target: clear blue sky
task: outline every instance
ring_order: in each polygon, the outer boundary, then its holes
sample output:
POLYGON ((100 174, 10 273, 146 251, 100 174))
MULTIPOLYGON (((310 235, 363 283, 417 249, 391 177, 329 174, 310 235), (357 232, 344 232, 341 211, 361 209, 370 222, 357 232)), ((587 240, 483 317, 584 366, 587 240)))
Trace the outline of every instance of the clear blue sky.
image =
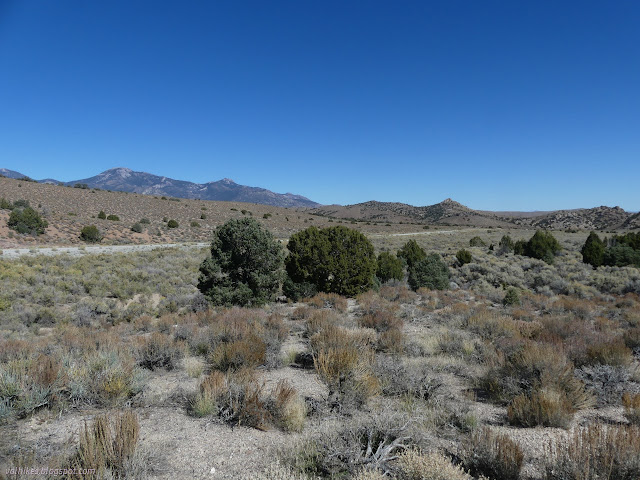
POLYGON ((607 205, 640 210, 640 2, 636 1, 390 1, 272 1, 0 0, 0 165, 36 178, 79 179, 119 166, 201 183, 227 177, 243 184, 302 194, 321 203, 356 203, 373 199, 429 205, 450 197, 476 209, 542 210, 607 205))

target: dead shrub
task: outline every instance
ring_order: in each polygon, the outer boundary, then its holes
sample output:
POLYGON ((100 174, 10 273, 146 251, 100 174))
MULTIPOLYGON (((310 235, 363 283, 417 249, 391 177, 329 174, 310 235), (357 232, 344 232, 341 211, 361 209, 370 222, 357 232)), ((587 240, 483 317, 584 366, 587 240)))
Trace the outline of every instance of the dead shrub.
POLYGON ((624 408, 625 409, 624 414, 627 419, 631 424, 640 425, 640 394, 636 394, 624 393, 622 400, 624 408))
POLYGON ((401 330, 403 326, 403 321, 395 315, 392 311, 386 310, 378 310, 372 313, 368 313, 358 318, 358 323, 361 327, 374 329, 378 332, 385 332, 392 329, 396 329, 401 330))
POLYGON ((77 452, 71 460, 71 464, 77 469, 96 469, 93 478, 103 478, 110 476, 117 478, 126 478, 131 461, 134 456, 139 436, 139 425, 137 417, 132 411, 127 411, 117 414, 113 420, 104 415, 96 417, 90 428, 85 422, 84 427, 80 432, 80 438, 77 452))
POLYGON ((472 480, 472 478, 459 466, 453 464, 450 459, 438 452, 430 452, 424 453, 417 449, 411 449, 404 450, 399 456, 397 462, 397 466, 401 472, 401 478, 404 480, 472 480))
POLYGON ((519 480, 524 456, 520 447, 506 435, 497 433, 486 427, 476 431, 463 444, 461 452, 462 461, 465 468, 475 477, 483 475, 489 478, 494 478, 504 480, 519 480))
POLYGON ((411 434, 408 430, 409 422, 404 416, 382 412, 380 414, 363 418, 361 416, 343 420, 337 428, 324 428, 313 433, 311 437, 299 445, 294 451, 288 452, 288 463, 293 464, 298 471, 315 476, 321 474, 323 478, 351 478, 365 468, 369 471, 377 471, 389 477, 398 453, 410 446, 411 434))
POLYGON ((393 396, 397 397, 408 396, 425 400, 433 400, 442 384, 432 373, 426 365, 414 364, 409 364, 398 358, 385 355, 377 355, 374 371, 379 380, 382 393, 386 396, 393 396))
POLYGON ((356 298, 359 308, 363 315, 372 314, 381 311, 386 311, 393 312, 398 309, 398 305, 390 302, 371 290, 370 290, 357 296, 356 298))
POLYGON ((635 350, 640 348, 640 325, 629 329, 624 332, 623 338, 626 346, 631 350, 635 350))
POLYGON ((306 406, 304 401, 299 395, 295 388, 285 380, 280 380, 277 385, 273 393, 273 414, 281 428, 286 431, 290 431, 299 432, 303 430, 306 414, 306 406))
POLYGON ((601 364, 615 366, 626 366, 630 364, 633 359, 633 355, 631 351, 625 344, 622 338, 618 337, 613 337, 609 335, 603 335, 597 337, 596 341, 589 344, 586 349, 586 364, 590 365, 601 364))
POLYGON ((330 308, 342 313, 344 313, 347 311, 348 303, 347 299, 335 293, 328 293, 320 292, 313 297, 309 299, 305 299, 304 302, 310 305, 320 309, 325 308, 330 308))
POLYGON ((533 391, 529 394, 522 394, 514 398, 507 410, 507 417, 510 424, 525 427, 534 427, 540 425, 550 427, 554 427, 567 428, 573 418, 574 410, 571 404, 567 399, 565 393, 552 389, 541 389, 533 391))
POLYGON ((379 334, 376 350, 383 352, 399 354, 404 351, 404 335, 400 329, 394 328, 385 331, 379 334))
POLYGON ((512 338, 516 338, 520 336, 520 331, 517 324, 509 317, 501 315, 497 313, 486 310, 479 310, 469 317, 466 321, 466 328, 485 339, 493 339, 505 337, 512 338))
POLYGON ((331 326, 336 326, 339 322, 339 318, 335 312, 322 309, 324 310, 315 310, 310 312, 306 319, 305 328, 306 326, 306 336, 309 338, 320 331, 331 326))
POLYGON ((141 339, 140 345, 137 350, 136 355, 139 365, 150 370, 154 370, 158 368, 164 368, 168 370, 174 369, 179 361, 184 355, 184 344, 174 341, 171 337, 155 331, 150 337, 141 339))
POLYGON ((265 342, 259 337, 253 334, 249 334, 244 337, 233 342, 220 344, 209 358, 209 362, 212 368, 224 371, 238 369, 242 367, 254 367, 264 364, 266 360, 267 346, 265 342))
POLYGON ((418 299, 418 295, 407 287, 403 285, 397 285, 393 286, 389 285, 385 285, 380 288, 379 295, 386 300, 397 303, 404 304, 414 303, 418 299))
POLYGON ((634 480, 640 478, 640 427, 636 425, 630 426, 612 426, 600 424, 590 424, 584 428, 576 429, 570 437, 567 443, 551 442, 547 447, 547 451, 544 457, 545 463, 545 480, 597 480, 601 479, 634 480))
POLYGON ((535 390, 550 388, 563 393, 571 406, 575 410, 589 407, 594 404, 594 399, 585 389, 584 384, 574 376, 573 366, 558 347, 553 345, 527 341, 507 355, 497 357, 498 364, 489 370, 481 381, 481 385, 495 400, 509 404, 516 396, 523 394, 529 394, 535 390))
POLYGON ((229 371, 225 374, 219 371, 214 371, 201 382, 198 393, 190 399, 189 410, 191 415, 201 417, 210 415, 220 417, 223 421, 234 424, 248 426, 264 430, 268 429, 272 420, 263 391, 263 384, 258 382, 253 371, 248 368, 242 368, 236 371, 229 371))

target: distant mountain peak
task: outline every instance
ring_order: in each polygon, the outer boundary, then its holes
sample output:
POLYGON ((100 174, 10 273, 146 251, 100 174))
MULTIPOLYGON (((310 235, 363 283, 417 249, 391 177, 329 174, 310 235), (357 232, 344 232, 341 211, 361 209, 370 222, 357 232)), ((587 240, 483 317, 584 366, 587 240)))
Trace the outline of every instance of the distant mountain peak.
POLYGON ((102 175, 108 174, 109 175, 115 175, 119 176, 123 178, 127 178, 131 176, 134 172, 130 169, 125 167, 117 167, 104 171, 106 172, 102 172, 102 175))
POLYGON ((240 185, 228 178, 217 181, 200 184, 132 170, 124 167, 117 167, 105 171, 93 177, 65 183, 72 186, 77 183, 87 184, 90 188, 99 188, 105 190, 123 191, 156 196, 169 196, 183 198, 224 201, 233 201, 262 204, 283 207, 314 207, 319 205, 303 196, 284 194, 278 194, 263 188, 240 185))
POLYGON ((449 198, 447 198, 441 202, 440 203, 441 206, 448 207, 456 207, 469 208, 462 204, 449 198))

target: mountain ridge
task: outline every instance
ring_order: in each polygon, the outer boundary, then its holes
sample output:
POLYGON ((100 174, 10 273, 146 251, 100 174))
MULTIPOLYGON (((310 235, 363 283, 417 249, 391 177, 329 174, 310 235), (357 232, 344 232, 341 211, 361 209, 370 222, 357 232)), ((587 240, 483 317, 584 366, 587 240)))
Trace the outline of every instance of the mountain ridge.
MULTIPOLYGON (((297 207, 312 208, 320 205, 301 195, 289 193, 279 194, 264 188, 241 185, 228 178, 201 184, 148 173, 135 171, 125 167, 116 167, 105 171, 91 177, 65 182, 60 182, 50 178, 38 181, 41 183, 70 185, 83 184, 90 188, 99 188, 105 190, 119 191, 149 195, 166 196, 189 199, 195 199, 219 201, 230 201, 262 204, 283 207, 297 207)), ((15 179, 28 177, 22 173, 6 169, 0 169, 0 174, 15 179)))

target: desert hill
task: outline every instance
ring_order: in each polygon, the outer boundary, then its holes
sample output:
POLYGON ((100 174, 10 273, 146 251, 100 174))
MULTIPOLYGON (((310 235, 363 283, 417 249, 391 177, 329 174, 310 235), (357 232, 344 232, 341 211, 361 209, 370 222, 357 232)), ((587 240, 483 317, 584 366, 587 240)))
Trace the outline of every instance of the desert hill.
POLYGON ((604 206, 588 209, 561 210, 546 212, 495 212, 474 210, 451 199, 447 199, 434 205, 418 207, 400 203, 370 201, 358 204, 345 206, 333 205, 318 207, 312 210, 315 214, 336 218, 384 222, 406 222, 433 225, 490 227, 516 227, 531 228, 596 230, 631 229, 640 228, 640 218, 638 214, 627 212, 619 207, 608 207, 604 206))

